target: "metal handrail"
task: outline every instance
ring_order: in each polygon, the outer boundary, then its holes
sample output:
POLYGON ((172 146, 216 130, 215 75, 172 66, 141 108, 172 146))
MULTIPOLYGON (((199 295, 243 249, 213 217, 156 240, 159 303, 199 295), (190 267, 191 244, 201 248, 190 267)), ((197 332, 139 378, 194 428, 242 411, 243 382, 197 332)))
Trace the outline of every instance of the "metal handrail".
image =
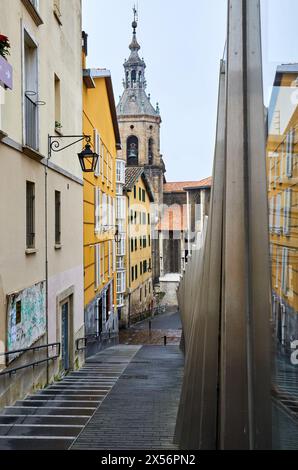
POLYGON ((51 347, 52 348, 56 347, 57 348, 56 353, 54 356, 48 357, 44 359, 32 362, 31 363, 20 366, 0 372, 0 376, 9 375, 15 374, 17 371, 31 367, 33 367, 33 368, 37 365, 54 360, 60 357, 60 353, 61 345, 58 341, 57 343, 52 343, 44 345, 31 347, 12 351, 9 351, 4 353, 0 353, 0 356, 9 357, 10 355, 28 352, 31 351, 36 352, 34 351, 39 350, 51 347))
POLYGON ((102 332, 98 334, 97 333, 93 334, 90 334, 83 337, 77 339, 76 342, 76 351, 82 351, 86 349, 88 341, 89 342, 95 342, 95 341, 106 338, 111 339, 118 335, 116 335, 112 333, 110 329, 108 332, 102 332), (85 342, 83 346, 79 346, 80 341, 81 342, 85 342), (92 340, 90 341, 90 339, 93 339, 93 341, 92 340))
POLYGON ((95 341, 89 341, 92 342, 96 341, 99 338, 101 337, 101 332, 100 334, 94 333, 96 334, 90 334, 83 337, 78 338, 76 341, 76 351, 82 351, 86 349, 88 343, 90 338, 91 338, 95 341), (84 344, 82 347, 80 346, 79 345, 80 342, 84 342, 84 344))

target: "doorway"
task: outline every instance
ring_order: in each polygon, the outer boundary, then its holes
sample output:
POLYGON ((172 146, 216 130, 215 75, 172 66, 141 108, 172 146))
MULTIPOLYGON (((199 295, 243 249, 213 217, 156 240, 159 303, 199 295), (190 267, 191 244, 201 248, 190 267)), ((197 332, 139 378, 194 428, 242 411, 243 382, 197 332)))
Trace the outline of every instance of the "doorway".
POLYGON ((68 300, 61 305, 61 346, 62 366, 62 370, 67 371, 68 371, 70 367, 69 364, 70 364, 69 357, 70 353, 69 348, 69 315, 70 309, 69 300, 68 300))

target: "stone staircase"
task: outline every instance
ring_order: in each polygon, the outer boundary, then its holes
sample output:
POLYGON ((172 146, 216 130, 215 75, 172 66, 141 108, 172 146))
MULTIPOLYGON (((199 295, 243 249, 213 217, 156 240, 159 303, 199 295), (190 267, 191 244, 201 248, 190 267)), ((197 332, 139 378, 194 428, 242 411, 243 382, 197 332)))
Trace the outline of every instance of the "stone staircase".
POLYGON ((76 439, 102 402, 109 393, 126 367, 137 348, 131 347, 124 349, 116 345, 88 359, 86 363, 81 370, 70 373, 61 380, 25 399, 18 401, 12 406, 5 406, 0 415, 0 450, 47 449, 68 449, 76 439))

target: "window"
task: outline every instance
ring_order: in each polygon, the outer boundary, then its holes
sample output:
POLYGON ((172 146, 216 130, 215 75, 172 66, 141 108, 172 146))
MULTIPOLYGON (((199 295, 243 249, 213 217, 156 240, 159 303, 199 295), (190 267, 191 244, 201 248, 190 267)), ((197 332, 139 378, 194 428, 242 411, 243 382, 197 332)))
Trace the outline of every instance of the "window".
POLYGON ((140 237, 139 240, 140 249, 142 249, 143 245, 142 241, 142 237, 140 237))
POLYGON ((138 277, 138 267, 136 264, 135 269, 135 279, 139 278, 138 277))
POLYGON ((145 202, 146 200, 145 191, 143 188, 142 193, 142 201, 145 202))
POLYGON ((116 252, 117 256, 124 256, 125 254, 125 238, 124 234, 122 234, 121 239, 119 243, 117 243, 116 248, 116 252))
POLYGON ((136 81, 136 70, 132 70, 131 75, 131 81, 134 82, 136 81))
POLYGON ((61 192, 59 191, 55 191, 55 244, 60 246, 61 242, 61 192))
POLYGON ((154 142, 152 138, 150 138, 148 142, 148 164, 151 165, 153 164, 153 152, 154 142))
POLYGON ((134 250, 134 241, 132 237, 131 242, 131 252, 135 251, 134 250))
POLYGON ((147 260, 144 260, 143 263, 143 272, 144 274, 147 273, 147 260))
POLYGON ((119 294, 124 293, 126 289, 125 276, 125 271, 121 272, 118 272, 117 275, 117 284, 116 286, 117 290, 117 294, 119 294))
POLYGON ((25 127, 25 145, 37 151, 39 147, 38 136, 38 108, 37 103, 39 98, 38 93, 37 59, 37 46, 26 31, 24 31, 24 85, 25 89, 24 93, 25 127))
POLYGON ((125 161, 121 160, 116 160, 116 182, 121 184, 125 184, 125 161))
POLYGON ((140 275, 144 274, 143 273, 143 266, 141 261, 140 263, 140 275))
POLYGON ((35 249, 35 184, 31 182, 27 181, 26 184, 26 245, 27 249, 35 249))
POLYGON ((134 280, 134 267, 132 267, 131 270, 131 279, 133 283, 134 280))
POLYGON ((134 186, 134 199, 136 199, 136 186, 134 186))
POLYGON ((125 196, 117 196, 116 201, 116 206, 117 210, 116 217, 118 219, 124 220, 126 218, 125 211, 126 213, 125 206, 125 196))
POLYGON ((135 238, 135 252, 137 249, 137 238, 135 238))
POLYGON ((20 300, 16 302, 16 325, 20 324, 22 321, 22 314, 21 316, 22 310, 21 305, 21 300, 20 300))
POLYGON ((148 245, 150 248, 151 244, 151 237, 149 234, 148 239, 148 245))
POLYGON ((135 136, 130 136, 127 140, 127 164, 130 166, 137 166, 138 164, 138 151, 139 153, 138 146, 138 138, 135 136))
POLYGON ((150 225, 150 213, 148 213, 148 225, 150 225))
POLYGON ((145 283, 145 299, 147 296, 147 286, 145 283))
POLYGON ((143 236, 143 248, 146 248, 147 247, 147 243, 146 236, 143 236))
POLYGON ((143 189, 139 188, 139 198, 140 202, 142 198, 142 190, 143 189))
POLYGON ((142 302, 142 288, 140 288, 140 302, 142 302))

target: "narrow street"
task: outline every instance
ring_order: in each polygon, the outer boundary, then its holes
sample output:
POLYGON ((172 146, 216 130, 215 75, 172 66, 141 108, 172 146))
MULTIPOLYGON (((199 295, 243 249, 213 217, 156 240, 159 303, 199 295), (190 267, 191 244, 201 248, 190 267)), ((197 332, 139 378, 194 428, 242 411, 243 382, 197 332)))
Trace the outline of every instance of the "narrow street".
POLYGON ((178 312, 168 312, 153 319, 151 335, 149 335, 148 320, 140 323, 128 330, 121 333, 122 344, 107 349, 88 359, 80 371, 70 373, 64 379, 9 407, 5 408, 0 416, 0 449, 6 450, 31 449, 157 449, 175 449, 173 438, 183 373, 183 357, 179 347, 180 320, 178 312), (170 341, 166 347, 163 345, 164 335, 169 335, 170 341))

